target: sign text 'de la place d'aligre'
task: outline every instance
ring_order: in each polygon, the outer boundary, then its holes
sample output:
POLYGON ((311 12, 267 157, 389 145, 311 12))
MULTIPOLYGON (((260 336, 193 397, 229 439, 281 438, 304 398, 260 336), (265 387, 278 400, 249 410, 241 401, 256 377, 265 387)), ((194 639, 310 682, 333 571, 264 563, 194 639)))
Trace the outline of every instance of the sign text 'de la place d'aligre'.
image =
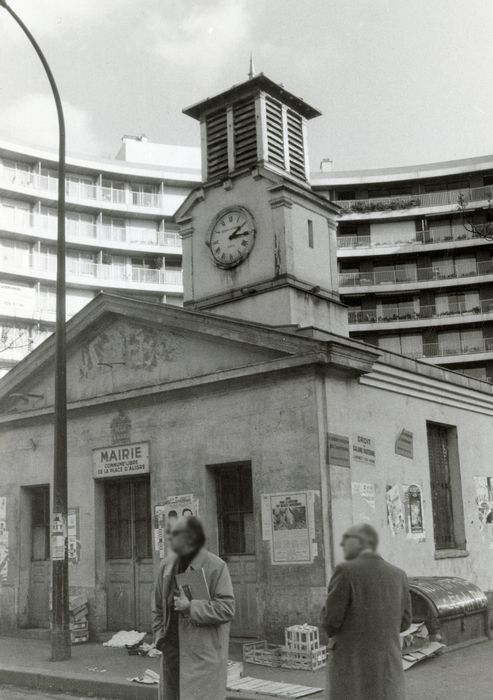
POLYGON ((149 442, 141 442, 129 444, 93 449, 93 460, 94 478, 100 478, 122 476, 126 476, 149 473, 149 442))

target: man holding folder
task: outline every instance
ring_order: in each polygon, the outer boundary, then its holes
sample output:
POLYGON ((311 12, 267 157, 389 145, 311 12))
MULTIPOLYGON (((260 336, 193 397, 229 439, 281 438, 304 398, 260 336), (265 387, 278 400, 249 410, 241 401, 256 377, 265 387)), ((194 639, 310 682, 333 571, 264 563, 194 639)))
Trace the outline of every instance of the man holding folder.
POLYGON ((225 562, 205 549, 205 535, 201 522, 194 516, 182 518, 176 522, 170 536, 170 545, 172 552, 163 562, 155 585, 153 608, 153 632, 156 645, 162 652, 161 677, 159 692, 159 700, 220 700, 225 698, 226 688, 230 621, 234 618, 235 603, 231 579, 225 562))

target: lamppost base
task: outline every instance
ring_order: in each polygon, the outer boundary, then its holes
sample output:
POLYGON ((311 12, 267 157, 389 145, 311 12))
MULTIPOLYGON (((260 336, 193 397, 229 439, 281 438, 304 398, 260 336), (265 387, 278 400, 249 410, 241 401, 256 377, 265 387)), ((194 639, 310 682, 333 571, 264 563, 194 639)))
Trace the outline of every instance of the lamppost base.
POLYGON ((71 641, 70 630, 65 630, 51 630, 51 661, 65 661, 71 659, 71 641))

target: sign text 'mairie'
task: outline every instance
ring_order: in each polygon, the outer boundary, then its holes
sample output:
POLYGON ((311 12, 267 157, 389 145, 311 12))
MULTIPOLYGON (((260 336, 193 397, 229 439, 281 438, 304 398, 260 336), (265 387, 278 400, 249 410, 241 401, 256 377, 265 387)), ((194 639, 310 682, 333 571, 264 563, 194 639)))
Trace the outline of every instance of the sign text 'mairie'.
POLYGON ((149 473, 149 442, 142 442, 123 445, 100 448, 93 450, 93 469, 95 478, 100 478, 120 476, 127 476, 137 474, 149 473))

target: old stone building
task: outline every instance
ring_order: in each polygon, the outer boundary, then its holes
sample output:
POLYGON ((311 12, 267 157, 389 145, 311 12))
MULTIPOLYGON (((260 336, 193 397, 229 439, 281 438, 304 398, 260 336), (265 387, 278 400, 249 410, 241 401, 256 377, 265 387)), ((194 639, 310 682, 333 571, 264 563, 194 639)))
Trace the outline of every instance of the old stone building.
MULTIPOLYGON (((91 632, 149 627, 151 587, 160 561, 166 552, 166 526, 182 513, 197 512, 206 524, 210 548, 228 560, 239 606, 233 630, 237 636, 278 638, 285 624, 317 621, 330 574, 340 557, 338 545, 343 531, 354 520, 368 519, 381 530, 383 554, 413 575, 448 574, 466 577, 487 591, 493 590, 492 546, 493 471, 491 467, 493 387, 484 383, 348 339, 346 315, 337 290, 335 238, 338 208, 312 191, 307 181, 306 121, 319 113, 262 75, 187 110, 203 126, 203 185, 190 194, 177 214, 184 246, 185 309, 102 293, 67 323, 69 388, 69 522, 70 587, 89 598, 91 632)), ((47 627, 50 577, 50 492, 53 452, 53 338, 49 338, 0 381, 0 442, 2 457, 0 492, 0 623, 3 629, 47 627)))

